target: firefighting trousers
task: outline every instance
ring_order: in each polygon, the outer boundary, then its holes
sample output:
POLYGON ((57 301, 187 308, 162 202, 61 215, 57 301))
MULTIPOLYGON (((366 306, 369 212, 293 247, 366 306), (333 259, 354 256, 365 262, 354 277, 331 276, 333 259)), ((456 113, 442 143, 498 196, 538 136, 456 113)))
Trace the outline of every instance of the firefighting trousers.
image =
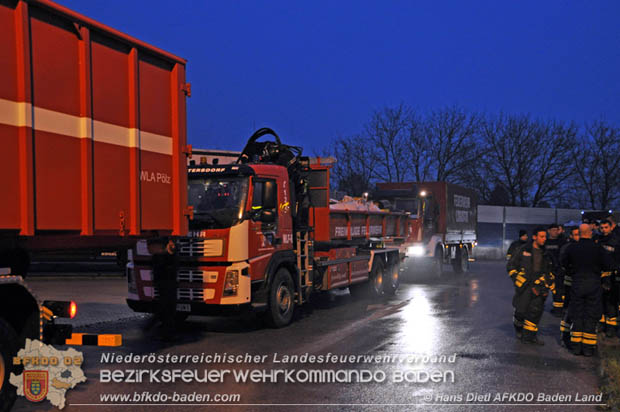
POLYGON ((155 288, 157 288, 158 301, 155 313, 163 323, 165 328, 173 327, 174 322, 174 316, 176 309, 177 290, 176 279, 176 269, 178 265, 175 256, 165 254, 153 255, 153 279, 155 288))
POLYGON ((537 294, 533 291, 532 287, 528 285, 524 285, 522 290, 517 289, 513 299, 514 315, 514 324, 518 327, 522 327, 525 334, 535 335, 538 330, 538 326, 544 310, 544 304, 547 296, 547 292, 537 294))
POLYGON ((570 332, 572 321, 569 315, 571 301, 570 297, 571 293, 571 285, 568 285, 565 281, 564 288, 565 297, 564 306, 565 310, 564 311, 563 317, 560 323, 560 330, 563 338, 565 342, 569 341, 570 337, 570 332))
POLYGON ((571 294, 569 310, 569 316, 572 321, 571 338, 571 344, 575 347, 582 347, 586 350, 592 350, 597 343, 596 326, 599 319, 602 313, 602 289, 599 279, 593 279, 579 282, 573 282, 571 290, 571 294))
POLYGON ((604 322, 606 329, 616 330, 617 326, 618 308, 618 292, 619 294, 617 282, 614 281, 611 286, 611 289, 608 291, 603 289, 602 296, 602 301, 603 317, 601 318, 601 322, 604 322))
POLYGON ((564 275, 560 273, 556 274, 555 283, 556 287, 553 291, 553 309, 560 311, 564 308, 565 302, 564 304, 565 296, 564 279, 564 275))

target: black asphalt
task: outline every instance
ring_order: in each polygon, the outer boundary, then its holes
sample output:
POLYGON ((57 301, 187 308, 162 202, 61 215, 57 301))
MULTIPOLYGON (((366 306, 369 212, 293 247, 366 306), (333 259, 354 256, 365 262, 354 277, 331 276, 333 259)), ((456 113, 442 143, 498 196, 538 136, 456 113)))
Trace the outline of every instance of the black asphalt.
MULTIPOLYGON (((573 356, 559 345, 559 320, 549 314, 550 297, 540 327, 545 346, 524 345, 515 339, 512 324, 511 298, 513 289, 502 262, 475 262, 467 275, 457 275, 448 270, 441 279, 430 279, 418 274, 402 286, 396 297, 381 302, 355 301, 346 290, 315 297, 310 306, 298 311, 294 324, 282 329, 270 329, 262 325, 255 316, 207 318, 192 317, 178 330, 175 342, 161 341, 159 325, 152 326, 146 319, 132 319, 101 324, 90 328, 91 332, 123 333, 124 346, 116 350, 82 347, 86 360, 84 367, 89 381, 67 392, 67 411, 152 410, 417 410, 451 410, 580 411, 597 410, 596 400, 584 401, 584 396, 598 394, 598 359, 573 356), (231 371, 223 383, 100 383, 100 370, 157 369, 198 369, 201 377, 204 370, 265 370, 269 374, 276 370, 295 370, 294 382, 285 382, 280 375, 277 383, 236 383, 231 371), (212 403, 193 406, 174 404, 155 406, 142 402, 119 405, 102 404, 100 394, 110 393, 135 394, 143 391, 173 393, 241 394, 241 401, 222 405, 212 403), (265 363, 187 363, 174 365, 142 363, 118 364, 101 364, 103 353, 144 355, 205 354, 266 355, 265 363), (349 370, 373 374, 375 381, 344 383, 300 383, 310 370, 332 370, 344 375, 349 370), (326 355, 379 355, 383 361, 379 363, 338 359, 330 364, 276 363, 291 354, 326 355), (422 382, 429 374, 444 382, 422 382), (397 382, 402 375, 419 382, 397 382), (560 405, 554 397, 565 396, 560 405)), ((55 410, 47 401, 36 405, 19 398, 15 410, 55 410)), ((96 295, 96 278, 91 292, 96 295)))

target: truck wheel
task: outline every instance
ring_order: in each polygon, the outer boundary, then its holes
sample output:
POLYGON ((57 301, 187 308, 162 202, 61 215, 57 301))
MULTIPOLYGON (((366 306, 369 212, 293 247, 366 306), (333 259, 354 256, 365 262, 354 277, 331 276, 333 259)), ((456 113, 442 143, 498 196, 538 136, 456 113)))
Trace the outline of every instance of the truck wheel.
POLYGON ((384 266, 380 259, 376 259, 373 264, 373 265, 369 280, 369 290, 371 298, 378 298, 382 296, 384 292, 385 286, 384 286, 386 279, 385 273, 384 266))
POLYGON ((400 284, 400 268, 398 262, 387 269, 386 274, 386 278, 385 293, 391 296, 395 295, 398 288, 400 284))
POLYGON ((435 254, 433 258, 432 265, 432 271, 433 277, 438 278, 442 277, 443 271, 443 248, 440 246, 438 246, 435 251, 435 254))
POLYGON ((272 327, 279 328, 283 327, 289 324, 293 317, 295 306, 295 290, 293 281, 289 272, 285 268, 280 268, 276 273, 271 285, 269 296, 268 310, 266 313, 266 320, 272 327))
POLYGON ((459 274, 467 272, 469 268, 469 262, 468 251, 466 247, 459 248, 458 253, 457 251, 456 259, 453 260, 452 264, 454 272, 459 274))
POLYGON ((16 387, 11 384, 9 380, 11 370, 12 360, 17 352, 19 344, 17 335, 11 326, 2 319, 0 319, 0 412, 5 412, 10 410, 16 398, 16 387))

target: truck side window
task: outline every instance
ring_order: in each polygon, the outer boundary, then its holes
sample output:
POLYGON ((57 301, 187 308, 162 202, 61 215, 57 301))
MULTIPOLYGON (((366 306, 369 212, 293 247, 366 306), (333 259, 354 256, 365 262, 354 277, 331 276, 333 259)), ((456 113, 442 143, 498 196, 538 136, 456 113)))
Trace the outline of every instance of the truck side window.
POLYGON ((277 186, 275 180, 270 180, 262 179, 253 182, 253 190, 252 209, 255 217, 254 220, 258 220, 262 222, 261 229, 266 239, 271 243, 274 241, 275 232, 277 231, 277 186))
POLYGON ((261 181, 254 181, 253 190, 252 209, 258 209, 262 208, 263 189, 264 185, 265 182, 261 181))
POLYGON ((275 180, 262 180, 258 181, 254 181, 253 191, 252 208, 255 209, 264 209, 273 210, 277 209, 277 186, 275 180))
POLYGON ((265 181, 263 192, 263 207, 267 209, 277 209, 277 187, 276 182, 272 180, 265 181))

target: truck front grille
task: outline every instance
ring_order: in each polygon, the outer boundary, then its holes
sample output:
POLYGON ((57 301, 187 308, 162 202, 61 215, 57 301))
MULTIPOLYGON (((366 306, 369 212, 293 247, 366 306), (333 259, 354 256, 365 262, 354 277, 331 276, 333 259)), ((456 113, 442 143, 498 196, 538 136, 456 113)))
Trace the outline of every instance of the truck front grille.
MULTIPOLYGON (((177 301, 187 301, 202 302, 204 299, 204 290, 201 288, 177 288, 177 301)), ((154 291, 154 298, 158 299, 160 295, 158 288, 154 288, 153 293, 154 291)))
POLYGON ((197 282, 204 283, 203 271, 199 270, 188 270, 180 269, 177 274, 177 282, 197 282))
POLYGON ((209 239, 189 238, 185 238, 178 241, 180 256, 194 256, 217 257, 222 255, 223 251, 223 239, 209 239))

